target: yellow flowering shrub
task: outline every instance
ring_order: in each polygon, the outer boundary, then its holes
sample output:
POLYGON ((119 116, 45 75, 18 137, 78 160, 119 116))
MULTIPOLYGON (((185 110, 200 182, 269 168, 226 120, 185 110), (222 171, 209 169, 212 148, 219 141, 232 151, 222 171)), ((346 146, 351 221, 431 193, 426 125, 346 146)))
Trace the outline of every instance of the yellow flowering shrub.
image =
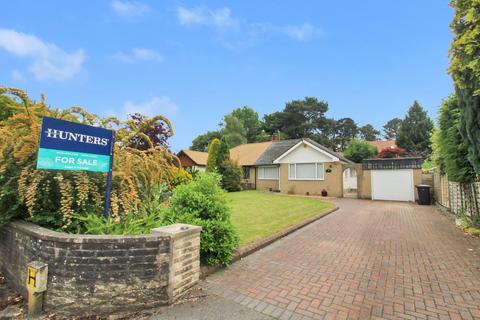
POLYGON ((5 119, 0 119, 0 225, 14 218, 25 218, 43 222, 54 227, 68 230, 72 228, 72 216, 84 213, 102 213, 106 186, 106 174, 83 171, 36 170, 37 153, 42 115, 116 130, 115 140, 110 214, 115 217, 140 210, 150 187, 166 185, 172 188, 178 184, 191 180, 191 175, 181 168, 179 160, 167 147, 154 145, 145 133, 149 128, 160 121, 168 131, 169 136, 173 135, 172 125, 168 119, 162 116, 144 117, 141 122, 128 121, 122 122, 113 117, 105 118, 92 114, 80 107, 75 107, 65 110, 58 110, 47 107, 44 98, 38 103, 29 99, 25 92, 15 88, 0 87, 0 95, 11 94, 22 102, 6 106, 13 109, 4 114, 12 114, 5 119), (132 140, 141 141, 147 146, 141 150, 131 146, 132 140))

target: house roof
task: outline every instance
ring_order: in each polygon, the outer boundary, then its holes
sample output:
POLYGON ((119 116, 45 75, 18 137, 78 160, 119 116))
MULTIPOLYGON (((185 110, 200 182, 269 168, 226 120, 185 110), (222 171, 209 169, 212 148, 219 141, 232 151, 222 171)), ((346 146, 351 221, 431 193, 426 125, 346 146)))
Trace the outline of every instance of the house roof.
POLYGON ((208 157, 208 153, 204 152, 189 150, 183 150, 179 152, 186 154, 193 162, 195 162, 197 165, 206 166, 207 161, 208 157))
POLYGON ((266 141, 268 142, 252 143, 240 145, 230 149, 230 158, 235 161, 242 166, 249 166, 254 165, 259 158, 272 143, 272 141, 266 141))
POLYGON ((294 139, 288 140, 274 141, 265 151, 255 163, 255 165, 266 165, 273 164, 274 161, 286 152, 303 140, 309 143, 331 155, 338 158, 343 162, 352 163, 351 161, 338 154, 313 140, 306 138, 308 139, 294 139))
POLYGON ((367 141, 370 145, 375 146, 379 152, 386 148, 393 148, 397 147, 396 142, 395 140, 378 140, 374 141, 367 141))

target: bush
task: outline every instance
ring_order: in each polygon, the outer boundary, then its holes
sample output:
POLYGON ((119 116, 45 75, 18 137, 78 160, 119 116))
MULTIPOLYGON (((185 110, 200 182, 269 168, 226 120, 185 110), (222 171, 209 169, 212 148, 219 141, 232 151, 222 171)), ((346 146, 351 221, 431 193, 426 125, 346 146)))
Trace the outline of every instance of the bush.
POLYGON ((202 263, 209 265, 225 265, 231 262, 236 248, 238 244, 238 236, 236 231, 230 221, 230 210, 225 196, 225 192, 220 187, 220 177, 216 174, 206 173, 199 175, 196 179, 189 183, 178 187, 173 191, 171 202, 171 206, 164 218, 164 224, 183 223, 198 225, 202 227, 200 250, 201 259, 202 263))
POLYGON ((106 175, 101 173, 81 171, 57 171, 37 170, 36 165, 39 136, 42 116, 46 116, 108 128, 116 127, 114 154, 113 176, 111 198, 111 215, 117 219, 122 215, 137 211, 141 211, 149 189, 153 186, 171 181, 175 184, 178 170, 175 164, 180 162, 165 146, 155 145, 144 132, 150 132, 150 128, 161 122, 169 137, 173 133, 170 122, 162 116, 132 120, 122 123, 114 118, 104 118, 94 115, 79 107, 62 110, 58 110, 47 107, 44 101, 37 103, 29 99, 23 91, 11 88, 0 87, 0 95, 7 93, 20 97, 22 109, 18 109, 18 105, 6 104, 1 106, 7 108, 12 108, 12 112, 3 110, 0 125, 0 225, 16 218, 28 218, 32 221, 38 221, 47 227, 57 228, 61 226, 62 230, 69 231, 73 226, 73 216, 94 213, 100 216, 103 211, 106 175), (146 141, 142 150, 127 146, 134 139, 146 141))
POLYGON ((385 158, 396 158, 404 156, 408 153, 407 152, 405 149, 397 147, 393 147, 395 148, 386 148, 382 149, 380 153, 375 157, 380 159, 385 158))
POLYGON ((344 156, 348 159, 352 161, 357 163, 361 163, 364 159, 368 159, 374 157, 377 153, 377 149, 366 141, 362 140, 358 140, 354 139, 355 140, 351 140, 344 152, 344 156))
POLYGON ((221 172, 222 176, 221 181, 222 188, 229 192, 233 192, 242 190, 241 183, 242 171, 240 167, 234 162, 230 160, 226 160, 221 166, 221 172))

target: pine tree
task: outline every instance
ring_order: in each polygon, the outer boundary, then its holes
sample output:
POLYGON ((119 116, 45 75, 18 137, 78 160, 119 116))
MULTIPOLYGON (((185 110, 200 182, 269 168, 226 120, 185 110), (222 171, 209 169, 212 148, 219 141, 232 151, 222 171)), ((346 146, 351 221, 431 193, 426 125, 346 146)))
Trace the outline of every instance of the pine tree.
POLYGON ((421 107, 417 101, 414 101, 413 105, 409 109, 398 131, 397 140, 397 145, 412 152, 428 153, 431 151, 430 140, 430 136, 433 129, 433 122, 428 116, 426 111, 421 107))

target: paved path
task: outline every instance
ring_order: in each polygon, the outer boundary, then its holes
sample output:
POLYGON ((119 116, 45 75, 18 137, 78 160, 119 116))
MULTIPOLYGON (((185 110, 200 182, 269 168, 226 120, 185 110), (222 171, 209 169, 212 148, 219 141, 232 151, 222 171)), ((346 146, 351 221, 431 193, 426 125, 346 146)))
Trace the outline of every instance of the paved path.
MULTIPOLYGON (((419 206, 414 204, 347 199, 342 199, 337 202, 342 209, 234 264, 230 268, 210 276, 205 284, 209 293, 259 313, 282 319, 480 319, 480 240, 465 235, 454 227, 454 223, 432 206, 419 206)), ((227 317, 229 308, 216 309, 227 317)))

